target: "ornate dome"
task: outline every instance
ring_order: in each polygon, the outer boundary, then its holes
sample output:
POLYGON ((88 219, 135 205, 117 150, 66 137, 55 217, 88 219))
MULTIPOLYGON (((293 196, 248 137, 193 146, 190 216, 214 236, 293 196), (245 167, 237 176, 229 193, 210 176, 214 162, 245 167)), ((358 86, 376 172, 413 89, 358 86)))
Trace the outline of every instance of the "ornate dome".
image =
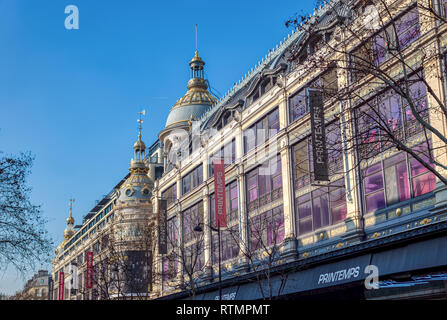
POLYGON ((119 189, 118 201, 123 202, 145 201, 149 201, 152 193, 153 185, 153 181, 149 178, 148 173, 149 170, 144 161, 144 158, 146 147, 141 138, 141 124, 142 120, 140 120, 138 139, 134 144, 134 159, 131 160, 129 170, 131 174, 119 189))
POLYGON ((178 100, 171 110, 166 123, 166 127, 180 123, 184 123, 189 121, 191 117, 198 118, 211 106, 217 102, 217 99, 208 92, 208 86, 207 82, 204 78, 204 67, 205 63, 196 51, 194 58, 190 62, 191 74, 191 78, 188 82, 187 88, 188 90, 185 95, 178 100))

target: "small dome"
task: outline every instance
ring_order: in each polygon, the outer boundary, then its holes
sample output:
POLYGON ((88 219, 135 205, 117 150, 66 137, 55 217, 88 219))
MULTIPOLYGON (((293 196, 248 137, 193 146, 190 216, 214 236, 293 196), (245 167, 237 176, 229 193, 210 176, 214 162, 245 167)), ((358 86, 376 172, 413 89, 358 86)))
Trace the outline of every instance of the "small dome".
POLYGON ((211 106, 217 103, 217 99, 208 91, 208 84, 204 77, 204 67, 205 63, 196 51, 195 55, 189 64, 191 69, 191 78, 188 82, 187 87, 188 90, 185 95, 178 100, 172 108, 170 112, 166 123, 166 127, 181 123, 186 124, 191 118, 191 116, 197 119, 201 117, 211 106))
POLYGON ((73 217, 71 216, 69 216, 66 220, 67 224, 74 224, 74 222, 75 222, 73 217))
POLYGON ((133 148, 135 149, 133 150, 139 151, 143 151, 143 153, 146 149, 146 147, 144 143, 141 139, 138 139, 134 144, 133 148))
POLYGON ((195 55, 192 59, 189 64, 191 65, 189 66, 193 66, 197 64, 198 65, 204 66, 205 64, 205 63, 202 59, 198 54, 198 53, 197 49, 195 52, 195 55))

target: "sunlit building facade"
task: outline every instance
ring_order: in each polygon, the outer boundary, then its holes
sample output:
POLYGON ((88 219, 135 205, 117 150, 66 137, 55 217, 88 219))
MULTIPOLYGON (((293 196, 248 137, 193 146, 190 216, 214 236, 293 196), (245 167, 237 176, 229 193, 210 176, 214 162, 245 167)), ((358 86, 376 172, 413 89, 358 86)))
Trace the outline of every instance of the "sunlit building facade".
MULTIPOLYGON (((374 299, 429 298, 446 298, 447 256, 446 187, 435 175, 407 152, 392 148, 379 138, 380 130, 362 114, 369 113, 366 102, 375 104, 387 112, 391 126, 408 147, 418 151, 428 145, 441 145, 437 137, 427 134, 418 123, 405 100, 388 88, 373 91, 375 84, 357 73, 348 73, 343 61, 351 63, 350 57, 334 53, 324 58, 335 61, 325 69, 305 67, 308 60, 322 50, 317 39, 323 38, 335 47, 342 42, 336 20, 330 9, 335 7, 339 16, 350 17, 354 26, 370 2, 335 3, 319 9, 314 16, 318 21, 314 34, 296 29, 287 37, 221 98, 213 96, 204 75, 205 63, 197 52, 190 63, 191 74, 186 93, 171 109, 165 127, 141 163, 148 180, 148 193, 140 199, 133 199, 125 178, 92 212, 78 230, 68 232, 65 242, 58 247, 53 266, 55 298, 60 270, 68 270, 71 261, 94 245, 98 239, 89 235, 102 223, 120 211, 119 202, 124 192, 127 201, 147 201, 147 210, 134 208, 154 221, 155 239, 146 299, 218 299, 221 286, 223 299, 258 299, 276 297, 287 299, 326 298, 374 299), (366 98, 341 101, 329 95, 322 94, 326 138, 330 146, 327 156, 327 181, 315 180, 315 158, 311 126, 311 91, 321 87, 337 91, 348 86, 358 86, 366 98), (215 220, 213 159, 225 159, 226 204, 227 226, 220 230, 220 264, 215 220), (372 270, 370 266, 377 266, 379 281, 375 288, 366 288, 364 282, 372 270), (166 250, 160 250, 160 222, 166 214, 166 250), (360 140, 353 148, 351 136, 360 140), (219 268, 223 279, 217 281, 219 268)), ((414 80, 409 92, 419 108, 421 116, 446 137, 445 118, 436 117, 430 107, 438 104, 426 86, 444 100, 445 51, 447 35, 445 23, 422 14, 415 1, 391 1, 396 7, 397 38, 415 73, 423 74, 425 81, 414 80), (421 59, 421 48, 433 48, 438 54, 430 59, 421 59)), ((399 68, 392 65, 395 58, 378 49, 374 57, 378 66, 387 66, 389 75, 399 78, 399 68)), ((445 144, 434 150, 429 160, 441 175, 445 176, 446 155, 445 144)), ((361 39, 347 41, 348 50, 355 51, 361 39)), ((380 28, 371 31, 379 45, 383 40, 380 28)), ((436 8, 443 18, 445 13, 441 2, 436 8)))

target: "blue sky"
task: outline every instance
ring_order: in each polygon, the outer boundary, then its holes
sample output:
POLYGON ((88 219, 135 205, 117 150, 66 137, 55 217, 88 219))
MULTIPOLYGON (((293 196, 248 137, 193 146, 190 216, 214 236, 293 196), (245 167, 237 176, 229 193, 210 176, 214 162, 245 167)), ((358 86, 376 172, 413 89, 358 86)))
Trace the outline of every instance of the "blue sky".
MULTIPOLYGON (((32 202, 42 205, 43 214, 49 221, 47 227, 56 244, 62 240, 70 197, 76 198, 73 213, 77 223, 81 222, 83 215, 127 173, 132 150, 131 146, 136 139, 137 113, 144 108, 148 110, 143 129, 143 138, 148 146, 156 141, 158 132, 163 128, 170 108, 186 91, 186 84, 189 77, 188 63, 195 53, 195 24, 198 24, 198 45, 200 54, 206 63, 205 70, 212 87, 223 94, 292 30, 285 28, 284 22, 295 13, 311 13, 315 1, 176 1, 72 0, 68 1, 40 0, 0 0, 0 150, 10 154, 29 150, 36 156, 29 182, 33 189, 32 202), (79 7, 80 30, 66 30, 64 26, 66 6, 72 4, 79 7)), ((11 293, 22 288, 24 280, 11 268, 0 270, 0 292, 11 293)))

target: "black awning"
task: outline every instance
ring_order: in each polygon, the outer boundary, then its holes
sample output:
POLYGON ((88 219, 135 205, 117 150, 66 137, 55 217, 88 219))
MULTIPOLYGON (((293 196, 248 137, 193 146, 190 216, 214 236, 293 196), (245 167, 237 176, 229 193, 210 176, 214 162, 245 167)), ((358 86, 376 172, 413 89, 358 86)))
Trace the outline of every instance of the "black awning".
MULTIPOLYGON (((312 290, 358 281, 364 280, 366 276, 364 272, 366 266, 370 264, 371 258, 371 253, 365 255, 319 266, 302 271, 290 272, 286 275, 279 275, 272 277, 270 281, 272 297, 312 290)), ((236 296, 236 300, 253 300, 266 298, 270 298, 270 287, 267 280, 263 279, 261 282, 263 293, 261 293, 261 289, 257 280, 240 286, 236 296)))
POLYGON ((270 297, 270 289, 273 296, 277 296, 280 291, 282 277, 278 276, 274 276, 268 282, 265 278, 261 281, 254 280, 251 282, 240 286, 236 298, 238 300, 255 300, 262 299, 266 298, 266 299, 270 297))
MULTIPOLYGON (((231 287, 222 288, 222 300, 235 300, 236 298, 239 287, 237 286, 229 286, 231 287)), ((214 290, 216 291, 209 292, 205 294, 204 295, 203 300, 219 300, 219 290, 214 290)))
MULTIPOLYGON (((222 300, 235 300, 237 295, 238 290, 239 286, 232 286, 228 287, 222 288, 222 300)), ((213 291, 200 294, 196 295, 195 300, 219 300, 219 290, 213 290, 213 291)), ((191 300, 194 298, 190 297, 189 297, 184 300, 191 300)))
POLYGON ((370 264, 371 258, 371 253, 357 257, 347 259, 336 262, 318 266, 317 267, 289 274, 282 290, 281 295, 318 289, 363 280, 366 278, 365 267, 370 264))
POLYGON ((438 267, 443 266, 447 266, 447 236, 432 239, 409 244, 405 246, 373 254, 372 264, 377 266, 379 270, 379 278, 381 276, 411 271, 438 267))

